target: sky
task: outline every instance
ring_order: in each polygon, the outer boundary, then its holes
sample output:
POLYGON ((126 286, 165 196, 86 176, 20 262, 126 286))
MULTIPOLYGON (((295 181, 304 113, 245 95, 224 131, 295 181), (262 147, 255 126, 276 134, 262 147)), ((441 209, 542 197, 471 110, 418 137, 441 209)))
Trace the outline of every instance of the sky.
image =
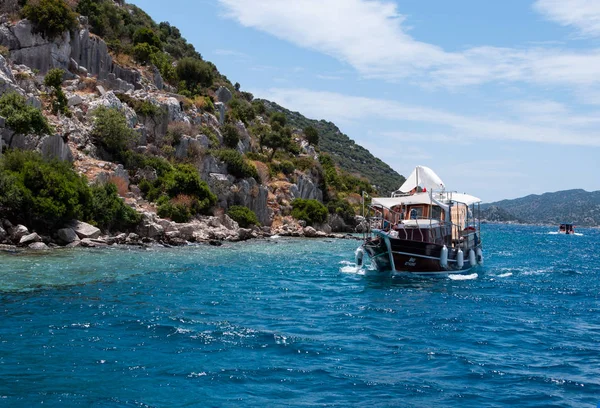
POLYGON ((600 190, 600 0, 505 0, 501 1, 457 0, 176 0, 130 0, 159 22, 167 21, 176 26, 203 57, 216 64, 220 72, 256 97, 270 100, 313 119, 323 119, 335 123, 340 130, 407 178, 416 165, 430 166, 450 189, 476 195, 486 202, 570 189, 600 190))

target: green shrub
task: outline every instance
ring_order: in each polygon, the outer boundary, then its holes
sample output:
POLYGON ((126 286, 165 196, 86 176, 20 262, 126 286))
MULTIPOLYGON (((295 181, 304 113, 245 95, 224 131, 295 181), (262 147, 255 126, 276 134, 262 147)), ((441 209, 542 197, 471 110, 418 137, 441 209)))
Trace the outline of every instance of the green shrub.
POLYGON ((252 102, 252 106, 254 110, 256 115, 261 115, 266 113, 266 108, 263 102, 259 100, 253 100, 252 102))
POLYGON ((128 126, 125 115, 116 108, 108 108, 101 106, 94 111, 94 122, 91 135, 95 142, 103 148, 111 155, 120 160, 124 160, 124 153, 132 144, 136 139, 136 132, 128 126))
POLYGON ((286 175, 290 175, 291 174, 295 171, 295 167, 293 163, 289 161, 285 160, 278 163, 270 163, 269 167, 272 175, 275 175, 280 172, 286 175))
POLYGON ((223 126, 222 134, 224 145, 230 148, 236 148, 240 140, 238 131, 237 127, 232 124, 228 123, 223 126))
POLYGON ((256 215, 252 210, 246 207, 242 206, 232 206, 228 209, 227 214, 243 228, 247 228, 252 225, 260 225, 260 224, 256 215))
POLYGON ((216 152, 216 157, 228 164, 227 165, 227 169, 229 173, 238 178, 247 178, 252 177, 261 182, 256 167, 252 164, 247 163, 242 155, 238 151, 227 149, 223 149, 216 152))
POLYGON ((207 213, 201 207, 201 202, 196 198, 185 195, 180 195, 171 199, 166 196, 162 196, 157 202, 158 206, 157 213, 160 217, 171 219, 173 221, 182 223, 187 222, 195 215, 201 213, 207 213))
POLYGON ((312 126, 307 126, 309 127, 304 128, 303 132, 307 141, 310 145, 317 146, 319 141, 319 135, 317 129, 312 126))
POLYGON ((141 214, 136 211, 132 208, 124 203, 123 199, 118 196, 116 184, 111 183, 92 185, 91 190, 93 198, 92 203, 92 217, 98 227, 104 230, 118 231, 129 230, 136 226, 141 220, 141 214))
POLYGON ((354 209, 347 201, 343 200, 335 200, 327 203, 328 212, 332 214, 336 214, 343 218, 346 223, 350 223, 354 222, 355 214, 356 216, 354 209))
MULTIPOLYGON (((145 180, 139 184, 140 189, 148 200, 155 201, 160 205, 164 205, 163 213, 175 211, 180 211, 175 204, 186 206, 190 210, 191 214, 207 214, 217 201, 217 197, 211 192, 207 184, 201 180, 197 171, 192 165, 181 165, 172 166, 170 164, 168 169, 157 170, 158 178, 151 182, 145 180), (177 197, 190 197, 190 204, 184 205, 186 201, 183 198, 180 203, 172 203, 167 205, 169 199, 174 199, 177 197)), ((156 163, 161 166, 161 162, 156 163)))
POLYGON ((328 212, 326 207, 318 201, 313 199, 296 199, 292 201, 292 216, 297 219, 306 221, 307 225, 312 225, 318 223, 322 223, 326 221, 328 212))
POLYGON ((0 212, 15 220, 37 228, 50 229, 61 225, 71 219, 86 219, 90 221, 92 201, 92 195, 84 177, 77 174, 69 163, 55 160, 46 162, 39 153, 28 151, 7 151, 0 162, 0 212))
POLYGON ((62 113, 66 115, 70 115, 70 111, 68 108, 68 101, 61 87, 65 71, 59 68, 49 70, 44 79, 44 84, 49 87, 53 87, 52 112, 55 114, 62 113))
POLYGON ((60 88, 63 81, 65 71, 59 68, 55 68, 48 71, 44 78, 44 85, 55 88, 60 88))
POLYGON ((294 166, 299 170, 304 171, 317 167, 317 163, 313 158, 308 156, 306 156, 302 157, 294 158, 293 161, 294 166))
POLYGON ((0 115, 6 119, 6 125, 11 129, 18 133, 23 134, 33 133, 38 134, 49 134, 54 131, 40 110, 27 104, 26 99, 22 96, 14 92, 10 92, 0 96, 0 115))
POLYGON ((153 30, 147 27, 139 27, 133 35, 133 40, 134 46, 141 43, 145 43, 158 49, 162 47, 160 38, 158 36, 153 30))
POLYGON ((212 84, 214 79, 213 75, 213 71, 210 65, 204 61, 196 58, 187 57, 182 59, 177 63, 176 70, 177 76, 179 80, 184 82, 185 88, 193 94, 199 93, 198 87, 210 87, 212 84))
POLYGON ((159 49, 146 43, 138 43, 133 48, 133 56, 140 64, 144 65, 152 61, 153 56, 160 51, 159 49))
POLYGON ((74 30, 77 26, 76 15, 66 3, 64 0, 39 0, 33 1, 29 0, 23 8, 23 16, 33 23, 37 32, 41 32, 47 38, 52 39, 67 31, 74 30))
POLYGON ((142 100, 134 98, 126 94, 120 93, 116 95, 120 101, 128 105, 139 115, 152 118, 159 115, 163 113, 163 109, 147 100, 142 100))
POLYGON ((237 120, 241 120, 246 126, 255 118, 256 114, 251 104, 247 101, 234 97, 229 103, 230 113, 232 118, 237 120))

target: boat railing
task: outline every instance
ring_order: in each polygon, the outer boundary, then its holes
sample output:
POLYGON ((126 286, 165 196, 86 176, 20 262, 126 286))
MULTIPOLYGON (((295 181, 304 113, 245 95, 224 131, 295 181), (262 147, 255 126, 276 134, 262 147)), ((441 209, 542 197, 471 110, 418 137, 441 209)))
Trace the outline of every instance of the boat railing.
POLYGON ((372 230, 376 229, 381 231, 390 235, 390 237, 414 241, 437 244, 446 244, 449 248, 470 247, 474 244, 476 245, 479 240, 476 233, 476 229, 468 225, 466 227, 454 223, 426 217, 419 216, 406 219, 401 219, 401 213, 389 209, 385 216, 375 207, 369 206, 369 213, 367 214, 368 228, 365 232, 365 240, 372 238, 372 230), (374 216, 369 216, 372 211, 374 216))

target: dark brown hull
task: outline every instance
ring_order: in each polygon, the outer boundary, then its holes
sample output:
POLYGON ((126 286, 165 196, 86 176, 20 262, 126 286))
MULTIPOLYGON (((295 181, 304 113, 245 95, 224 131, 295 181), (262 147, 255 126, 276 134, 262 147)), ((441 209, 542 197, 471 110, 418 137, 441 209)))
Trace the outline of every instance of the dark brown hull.
MULTIPOLYGON (((368 254, 379 271, 385 272, 429 274, 440 273, 464 273, 477 266, 477 262, 470 264, 468 257, 468 250, 463 255, 463 265, 459 268, 457 260, 458 250, 448 250, 448 261, 445 267, 442 266, 440 261, 443 245, 401 239, 379 236, 367 242, 363 245, 364 251, 368 254)), ((472 249, 476 251, 477 247, 472 249)))

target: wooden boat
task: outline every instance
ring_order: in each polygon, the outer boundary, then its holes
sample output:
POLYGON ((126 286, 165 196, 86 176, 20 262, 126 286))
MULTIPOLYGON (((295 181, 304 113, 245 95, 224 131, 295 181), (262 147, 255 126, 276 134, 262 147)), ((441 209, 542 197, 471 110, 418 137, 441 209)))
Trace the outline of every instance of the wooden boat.
POLYGON ((404 184, 389 197, 376 197, 371 200, 366 217, 369 222, 369 228, 364 237, 364 243, 356 250, 356 263, 362 265, 369 258, 377 270, 383 272, 423 274, 437 274, 464 273, 483 263, 483 257, 479 218, 475 218, 473 214, 479 214, 480 199, 471 195, 446 190, 443 182, 432 170, 424 166, 417 166, 404 184))

